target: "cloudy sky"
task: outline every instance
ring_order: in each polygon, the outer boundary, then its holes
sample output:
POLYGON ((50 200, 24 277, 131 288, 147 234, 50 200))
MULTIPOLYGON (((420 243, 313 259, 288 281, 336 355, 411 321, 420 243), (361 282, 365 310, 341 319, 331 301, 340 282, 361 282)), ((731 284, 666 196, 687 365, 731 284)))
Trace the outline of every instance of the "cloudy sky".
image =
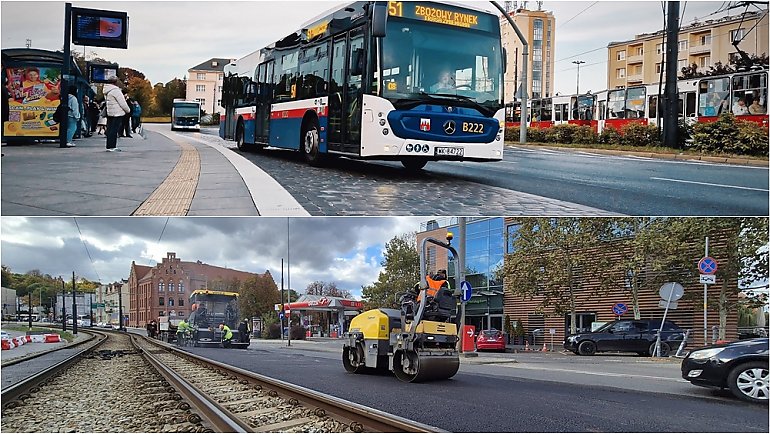
MULTIPOLYGON (((72 6, 126 11, 130 17, 129 50, 86 47, 86 53, 96 52, 98 56, 143 72, 153 84, 185 76, 188 69, 213 57, 239 58, 283 37, 301 27, 304 22, 330 9, 346 2, 332 1, 152 1, 102 1, 97 2, 73 1, 72 6)), ((606 87, 606 46, 611 41, 632 39, 635 34, 653 32, 662 28, 663 16, 659 1, 544 1, 543 9, 552 11, 556 15, 555 90, 562 93, 571 93, 575 87, 576 73, 572 60, 582 60, 586 62, 581 68, 581 88, 597 91, 606 87)), ((57 50, 62 49, 64 2, 26 1, 3 1, 1 5, 2 17, 2 48, 24 47, 26 39, 31 39, 33 48, 57 50)), ((683 23, 689 23, 696 17, 704 17, 719 9, 723 1, 688 1, 685 6, 683 23)), ((493 9, 489 2, 462 1, 488 9, 493 9)), ((535 9, 538 2, 529 1, 528 8, 535 9)), ((74 47, 81 52, 84 47, 74 47)))
POLYGON ((23 273, 35 269, 54 276, 75 274, 89 279, 110 282, 128 277, 132 260, 142 265, 154 265, 170 252, 175 252, 182 261, 200 261, 213 265, 260 273, 270 270, 280 288, 281 259, 291 255, 291 286, 302 292, 310 282, 317 280, 337 282, 338 286, 358 296, 362 285, 370 284, 377 279, 385 243, 397 235, 418 230, 424 218, 290 218, 290 251, 287 252, 287 218, 150 218, 136 217, 114 218, 42 218, 3 217, 0 221, 2 264, 10 267, 13 272, 23 273), (88 249, 87 254, 80 232, 88 249))

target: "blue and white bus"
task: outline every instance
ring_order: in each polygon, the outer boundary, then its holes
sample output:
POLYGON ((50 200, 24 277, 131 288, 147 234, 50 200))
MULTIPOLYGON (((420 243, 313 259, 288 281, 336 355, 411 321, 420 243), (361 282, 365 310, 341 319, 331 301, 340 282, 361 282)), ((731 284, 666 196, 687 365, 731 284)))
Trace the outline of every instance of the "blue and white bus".
POLYGON ((329 12, 309 22, 300 30, 225 67, 220 137, 237 141, 239 150, 259 149, 269 146, 300 151, 311 165, 317 165, 326 157, 345 156, 350 158, 400 161, 408 169, 420 169, 429 161, 445 160, 496 161, 502 159, 504 123, 503 78, 505 65, 498 16, 484 10, 442 3, 401 1, 379 2, 354 2, 329 12))
POLYGON ((171 126, 171 131, 182 130, 200 131, 201 115, 201 103, 198 101, 187 101, 183 99, 174 99, 172 103, 171 126))

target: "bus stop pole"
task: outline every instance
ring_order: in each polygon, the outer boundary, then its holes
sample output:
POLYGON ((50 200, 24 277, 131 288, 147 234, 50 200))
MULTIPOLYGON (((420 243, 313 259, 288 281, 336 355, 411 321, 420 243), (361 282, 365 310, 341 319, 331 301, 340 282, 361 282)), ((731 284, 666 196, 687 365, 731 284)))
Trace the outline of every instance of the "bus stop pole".
MULTIPOLYGON (((529 45, 526 38, 516 25, 510 16, 500 4, 495 1, 490 2, 502 13, 516 33, 522 45, 523 45, 522 56, 523 65, 521 77, 522 84, 521 105, 520 136, 520 144, 527 144, 527 119, 528 115, 527 100, 528 78, 528 47, 529 45)), ((507 62, 507 58, 503 60, 507 62)))
MULTIPOLYGON (((72 3, 65 3, 64 41, 63 48, 62 64, 60 86, 60 104, 68 104, 68 84, 67 79, 70 73, 70 55, 71 57, 70 47, 71 41, 72 7, 72 3)), ((59 148, 67 148, 67 139, 68 117, 65 117, 59 124, 59 148)))

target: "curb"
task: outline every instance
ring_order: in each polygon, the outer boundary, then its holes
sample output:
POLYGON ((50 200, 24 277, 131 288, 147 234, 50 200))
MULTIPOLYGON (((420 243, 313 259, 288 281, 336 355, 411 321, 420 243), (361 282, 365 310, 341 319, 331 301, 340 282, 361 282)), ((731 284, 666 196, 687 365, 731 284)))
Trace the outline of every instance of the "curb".
POLYGON ((701 161, 705 162, 746 166, 766 168, 770 166, 770 162, 768 161, 736 157, 726 157, 682 154, 660 153, 641 151, 629 151, 587 148, 581 148, 516 144, 511 142, 506 142, 506 148, 541 149, 578 152, 587 152, 606 155, 629 156, 627 155, 664 160, 691 161, 701 161))

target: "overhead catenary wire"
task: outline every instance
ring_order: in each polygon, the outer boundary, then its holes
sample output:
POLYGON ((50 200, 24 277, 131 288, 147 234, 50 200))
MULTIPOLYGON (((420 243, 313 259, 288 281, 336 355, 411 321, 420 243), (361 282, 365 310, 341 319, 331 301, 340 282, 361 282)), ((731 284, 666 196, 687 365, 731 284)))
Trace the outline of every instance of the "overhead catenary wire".
POLYGON ((164 234, 169 221, 170 217, 166 217, 166 219, 156 244, 157 247, 160 247, 160 243, 164 234))
POLYGON ((86 242, 84 238, 76 217, 72 217, 76 225, 77 229, 79 233, 80 239, 86 251, 88 257, 90 261, 95 274, 96 274, 97 280, 97 281, 101 283, 101 279, 100 278, 94 262, 91 255, 86 242))
POLYGON ((557 29, 562 27, 570 22, 585 12, 592 7, 599 3, 598 1, 595 1, 572 17, 564 22, 557 25, 557 29))

